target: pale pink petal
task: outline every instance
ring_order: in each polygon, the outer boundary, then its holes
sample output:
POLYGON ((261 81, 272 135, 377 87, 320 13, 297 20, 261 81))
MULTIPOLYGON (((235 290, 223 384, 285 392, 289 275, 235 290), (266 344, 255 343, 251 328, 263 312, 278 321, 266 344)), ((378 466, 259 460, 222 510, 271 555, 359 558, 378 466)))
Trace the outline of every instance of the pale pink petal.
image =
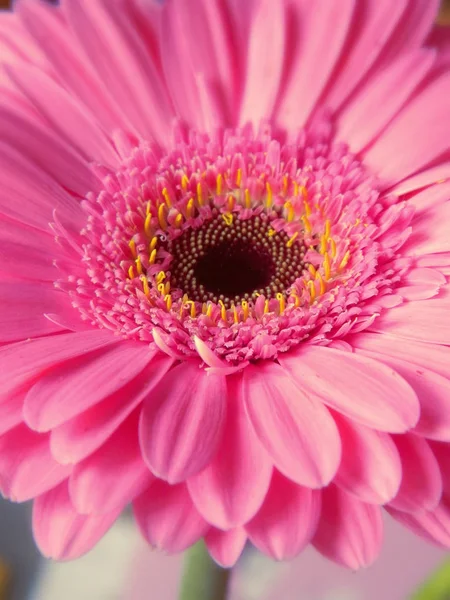
POLYGON ((172 553, 181 552, 202 538, 210 526, 201 516, 194 506, 185 485, 181 484, 171 486, 160 480, 154 480, 149 489, 136 499, 133 504, 136 521, 143 535, 149 544, 157 549, 172 553))
POLYGON ((225 378, 221 376, 209 375, 199 368, 197 362, 184 362, 173 369, 168 377, 163 379, 144 403, 140 425, 140 440, 144 458, 154 474, 171 483, 183 481, 206 467, 212 458, 220 442, 225 422, 227 392, 225 378))
POLYGON ((418 300, 430 298, 436 296, 444 285, 446 285, 447 281, 445 277, 439 270, 421 267, 421 268, 412 268, 404 278, 402 287, 398 288, 398 293, 408 300, 418 300))
POLYGON ((0 395, 5 395, 22 388, 26 382, 31 381, 44 371, 62 362, 117 342, 117 338, 110 331, 93 330, 84 332, 62 334, 57 336, 51 336, 34 340, 28 340, 0 348, 0 363, 3 367, 0 371, 0 395))
POLYGON ((448 118, 448 104, 446 100, 450 94, 450 75, 444 75, 432 83, 412 100, 398 115, 366 153, 364 159, 364 163, 385 182, 386 187, 392 185, 410 175, 422 167, 427 166, 430 162, 448 149, 448 141, 450 134, 450 122, 448 118), (420 139, 421 143, 416 142, 420 139))
POLYGON ((409 302, 385 312, 373 323, 370 330, 379 332, 392 334, 409 340, 426 342, 430 344, 441 344, 450 345, 450 321, 448 317, 450 309, 450 298, 444 297, 413 302, 409 302))
MULTIPOLYGON (((450 178, 450 162, 444 162, 444 163, 434 166, 408 178, 392 188, 392 193, 399 195, 408 194, 412 192, 446 180, 450 178)), ((426 199, 426 192, 423 197, 426 199)))
POLYGON ((22 424, 0 436, 0 488, 3 495, 14 501, 21 502, 31 499, 47 491, 69 476, 72 468, 59 465, 53 458, 50 453, 48 436, 35 433, 22 424))
POLYGON ((244 371, 242 392, 248 417, 259 439, 268 452, 277 468, 287 477, 300 484, 315 488, 321 487, 329 482, 336 472, 340 461, 341 450, 339 434, 333 419, 328 411, 319 401, 311 398, 295 385, 289 374, 278 365, 267 361, 254 366, 250 365, 244 371), (326 438, 326 448, 322 443, 326 438))
POLYGON ((239 118, 239 122, 243 124, 250 122, 258 126, 261 120, 269 117, 272 113, 274 105, 278 95, 280 83, 283 72, 282 65, 284 65, 286 33, 286 11, 285 2, 272 2, 272 0, 260 0, 256 5, 249 32, 245 78, 245 84, 239 118))
POLYGON ((237 527, 229 531, 222 531, 218 529, 211 528, 205 536, 205 542, 210 554, 217 563, 224 568, 229 568, 233 567, 241 555, 247 540, 246 530, 241 527, 237 527))
POLYGON ((439 505, 432 511, 419 511, 413 514, 399 511, 387 507, 388 512, 399 522, 410 529, 416 534, 435 544, 446 548, 450 548, 450 497, 444 495, 439 505))
POLYGON ((138 441, 138 413, 134 413, 111 436, 100 449, 80 463, 75 466, 69 481, 69 489, 71 500, 77 512, 85 514, 110 512, 124 507, 147 488, 153 479, 142 458, 138 441))
POLYGON ((342 441, 342 460, 334 481, 341 488, 365 502, 377 504, 384 504, 395 496, 399 488, 402 477, 402 471, 400 459, 394 443, 388 434, 376 431, 350 421, 336 413, 335 418, 342 441))
POLYGON ((362 502, 332 485, 322 491, 322 512, 317 531, 312 543, 321 554, 339 564, 354 570, 368 566, 374 562, 378 556, 381 549, 383 534, 383 524, 380 507, 362 502))
POLYGON ((401 458, 402 466, 402 479, 400 488, 396 497, 390 502, 390 506, 401 511, 414 513, 425 509, 430 510, 435 509, 440 500, 442 492, 442 479, 438 463, 426 440, 412 434, 393 436, 401 458))
POLYGON ((321 498, 321 492, 300 486, 287 479, 278 473, 274 472, 273 480, 264 504, 254 519, 247 524, 245 528, 251 541, 260 551, 277 560, 288 560, 294 558, 310 541, 315 532, 320 514, 321 498))
POLYGON ((414 426, 419 418, 419 403, 413 390, 395 371, 372 359, 332 348, 304 345, 300 351, 280 356, 280 362, 288 371, 299 386, 307 392, 319 397, 325 403, 346 416, 368 427, 389 432, 402 432, 414 426))
POLYGON ((135 409, 141 411, 140 404, 151 394, 153 389, 165 376, 173 364, 171 359, 159 356, 153 359, 149 365, 131 382, 103 401, 87 410, 78 416, 52 430, 50 443, 52 453, 61 464, 76 463, 84 459, 101 446, 120 425, 135 409))
POLYGON ((430 50, 420 49, 400 57, 376 76, 370 78, 362 88, 360 92, 353 96, 338 119, 337 128, 337 139, 347 143, 352 151, 356 153, 360 151, 370 143, 376 137, 395 115, 408 99, 414 90, 430 70, 436 55, 430 50), (400 86, 399 81, 403 82, 400 86))
POLYGON ((292 1, 292 10, 287 16, 290 30, 288 36, 286 51, 290 65, 288 76, 276 113, 276 121, 288 130, 293 131, 304 125, 313 110, 331 75, 344 45, 351 24, 355 6, 354 0, 342 0, 338 3, 325 0, 317 0, 313 3, 292 1))
POLYGON ((69 560, 77 558, 92 549, 95 544, 99 541, 119 516, 119 511, 92 516, 79 515, 71 505, 66 481, 60 485, 35 500, 33 508, 33 535, 42 554, 48 558, 56 560, 69 560))
POLYGON ((222 529, 230 529, 246 522, 253 517, 261 505, 267 492, 272 474, 272 462, 256 436, 245 413, 242 395, 242 376, 238 376, 228 379, 227 419, 221 443, 216 454, 208 466, 202 471, 188 480, 188 489, 196 507, 208 522, 222 529))
POLYGON ((0 435, 5 433, 14 428, 23 422, 23 406, 25 395, 23 392, 17 392, 0 398, 0 435))
POLYGON ((37 431, 49 431, 83 412, 119 390, 135 378, 154 357, 155 352, 143 343, 122 340, 117 344, 74 359, 54 368, 51 372, 43 374, 27 394, 24 406, 24 419, 31 428, 37 431))
POLYGON ((450 181, 440 181, 436 182, 431 182, 436 185, 431 185, 424 190, 408 197, 408 203, 412 204, 416 210, 416 224, 420 223, 419 219, 426 218, 427 215, 417 214, 427 210, 427 214, 430 208, 438 208, 438 205, 445 205, 450 198, 450 181))
MULTIPOLYGON (((404 254, 409 256, 418 257, 428 254, 450 252, 450 242, 447 225, 450 219, 450 201, 446 203, 434 206, 430 208, 425 212, 421 212, 416 215, 412 223, 412 234, 409 238, 404 248, 404 254)), ((447 188, 447 198, 450 198, 450 185, 447 188)))

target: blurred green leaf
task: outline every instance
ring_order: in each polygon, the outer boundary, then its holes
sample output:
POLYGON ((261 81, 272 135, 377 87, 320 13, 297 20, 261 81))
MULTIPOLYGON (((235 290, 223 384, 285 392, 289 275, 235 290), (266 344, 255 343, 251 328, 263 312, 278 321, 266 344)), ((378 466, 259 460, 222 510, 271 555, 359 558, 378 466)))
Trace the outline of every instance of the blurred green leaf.
POLYGON ((450 560, 448 560, 437 570, 431 576, 412 597, 411 600, 450 600, 450 560))

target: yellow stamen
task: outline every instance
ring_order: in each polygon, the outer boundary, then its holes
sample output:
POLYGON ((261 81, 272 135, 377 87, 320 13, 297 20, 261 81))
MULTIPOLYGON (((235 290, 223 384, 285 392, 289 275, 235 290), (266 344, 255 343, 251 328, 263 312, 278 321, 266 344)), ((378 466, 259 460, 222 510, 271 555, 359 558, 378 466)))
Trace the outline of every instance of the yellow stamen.
POLYGON ((336 257, 337 251, 336 244, 333 238, 330 238, 329 241, 330 249, 331 251, 331 255, 333 259, 336 257))
POLYGON ((271 208, 273 201, 273 192, 271 186, 269 182, 266 182, 266 190, 267 194, 266 201, 266 206, 269 210, 271 208))
POLYGON ((148 280, 146 276, 145 275, 141 275, 140 280, 142 281, 143 287, 143 291, 146 296, 149 295, 150 290, 148 280))
POLYGON ((243 300, 241 303, 241 304, 243 311, 243 319, 244 321, 248 318, 249 314, 249 306, 247 301, 243 300))
POLYGON ((131 264, 128 270, 128 275, 129 279, 134 279, 135 275, 133 266, 131 264))
POLYGON ((174 226, 177 228, 180 228, 183 222, 183 217, 181 213, 179 213, 176 217, 174 222, 174 226))
POLYGON ((340 264, 339 265, 339 269, 343 269, 347 264, 350 258, 351 252, 350 254, 350 250, 348 250, 345 254, 340 264))
POLYGON ((295 214, 293 206, 291 202, 289 201, 287 201, 284 205, 285 210, 286 208, 287 214, 286 218, 287 222, 292 222, 295 216, 295 214))
POLYGON ((136 258, 137 256, 136 244, 134 240, 135 239, 131 239, 128 244, 133 258, 136 258))
POLYGON ((231 193, 228 197, 227 202, 228 211, 231 213, 232 209, 233 210, 235 202, 235 199, 233 195, 231 193))
POLYGON ((223 188, 223 178, 222 174, 220 174, 217 176, 216 183, 216 194, 220 196, 222 194, 223 188))
POLYGON ((233 317, 234 323, 239 323, 239 315, 237 309, 235 305, 232 306, 233 312, 233 317))
POLYGON ((294 197, 297 197, 299 192, 299 186, 297 182, 295 180, 293 183, 294 190, 294 194, 293 192, 294 197))
POLYGON ((284 312, 286 304, 284 295, 281 293, 277 293, 276 296, 276 298, 279 302, 279 306, 280 314, 282 314, 284 312))
POLYGON ((206 314, 209 318, 211 318, 213 309, 213 304, 210 302, 209 302, 207 307, 206 314))
POLYGON ((164 290, 166 295, 168 295, 170 291, 171 286, 169 281, 167 281, 165 285, 165 286, 164 290))
POLYGON ((311 264, 309 264, 308 269, 311 275, 315 278, 316 274, 316 270, 314 266, 311 264))
POLYGON ((147 237, 150 237, 152 232, 151 229, 151 222, 152 216, 150 212, 148 213, 147 213, 144 224, 145 235, 146 233, 147 237))
POLYGON ((297 238, 299 234, 298 232, 295 232, 291 237, 286 244, 286 245, 288 248, 292 247, 292 246, 297 238))
POLYGON ((327 252, 325 252, 324 257, 324 262, 323 262, 325 278, 327 280, 329 279, 331 275, 331 271, 330 260, 329 256, 327 252))
POLYGON ((165 295, 165 287, 164 283, 160 283, 157 287, 158 292, 163 296, 165 295))
POLYGON ((241 186, 242 178, 242 170, 240 169, 237 170, 236 179, 236 184, 239 188, 241 186))
POLYGON ((205 315, 207 311, 207 304, 204 302, 202 305, 202 314, 204 314, 205 315))
POLYGON ((152 252, 156 247, 158 242, 158 238, 156 236, 152 238, 150 243, 149 246, 149 254, 153 253, 152 252))
POLYGON ((251 203, 250 192, 248 188, 246 188, 244 193, 245 203, 245 207, 249 209, 250 207, 251 209, 251 203))
POLYGON ((227 226, 231 226, 233 222, 233 215, 230 213, 224 213, 223 212, 222 217, 227 226))
POLYGON ((305 186, 301 186, 300 189, 301 192, 303 197, 305 206, 305 210, 307 214, 307 216, 310 216, 311 212, 311 210, 308 203, 307 202, 308 196, 308 192, 305 186))
POLYGON ((268 236, 271 237, 275 236, 277 232, 273 228, 269 228, 268 232, 268 236))
POLYGON ((309 233, 311 233, 312 229, 312 227, 306 214, 302 216, 301 219, 304 224, 305 230, 309 233))
POLYGON ((191 318, 195 318, 196 316, 196 310, 195 303, 192 301, 190 300, 186 302, 186 305, 190 307, 190 314, 191 318))
POLYGON ((165 201, 168 208, 171 208, 172 204, 169 193, 167 189, 168 188, 163 188, 162 193, 163 196, 165 201))
POLYGON ((227 313, 226 308, 222 300, 219 300, 219 304, 221 308, 221 318, 223 321, 227 321, 227 313))
POLYGON ((151 210, 151 204, 149 200, 146 205, 146 215, 150 214, 151 210))
POLYGON ((157 285, 158 285, 163 282, 166 277, 165 273, 164 271, 160 271, 157 275, 155 280, 157 285))
POLYGON ((198 182, 196 189, 197 195, 197 199, 199 206, 203 206, 204 199, 203 196, 203 188, 201 182, 198 182))
POLYGON ((187 218, 191 218, 193 216, 194 212, 194 201, 192 198, 188 201, 186 210, 187 216, 187 218))
POLYGON ((320 293, 321 295, 325 293, 326 289, 326 286, 322 276, 320 272, 317 272, 316 277, 316 278, 319 282, 320 288, 320 293))
POLYGON ((149 258, 149 262, 150 264, 154 264, 156 259, 157 252, 156 247, 151 253, 149 258))
POLYGON ((189 183, 189 180, 185 173, 181 179, 181 186, 184 192, 185 191, 186 191, 188 187, 189 183))
POLYGON ((325 235, 322 235, 320 238, 320 248, 319 252, 323 255, 326 251, 327 247, 327 239, 325 235))
POLYGON ((283 178, 283 183, 282 190, 284 195, 286 195, 288 188, 289 183, 289 179, 287 175, 286 174, 283 178))
POLYGON ((137 257, 135 260, 137 272, 140 276, 141 274, 142 276, 143 272, 142 264, 140 256, 137 256, 137 257))
POLYGON ((270 313, 269 312, 269 301, 267 298, 265 301, 264 310, 264 314, 270 313))
POLYGON ((166 210, 166 206, 163 204, 161 204, 158 209, 158 219, 161 229, 165 230, 167 229, 166 210))
POLYGON ((294 297, 295 307, 299 307, 300 305, 300 299, 296 291, 294 290, 293 290, 290 295, 293 299, 294 297))
POLYGON ((172 307, 172 296, 169 294, 167 294, 164 299, 166 304, 167 310, 169 310, 170 311, 172 307))
POLYGON ((329 219, 327 219, 325 223, 325 236, 326 240, 328 240, 330 236, 331 227, 331 223, 329 219))
POLYGON ((310 295, 310 299, 311 303, 314 302, 316 295, 316 291, 314 282, 310 280, 307 284, 308 290, 310 295))

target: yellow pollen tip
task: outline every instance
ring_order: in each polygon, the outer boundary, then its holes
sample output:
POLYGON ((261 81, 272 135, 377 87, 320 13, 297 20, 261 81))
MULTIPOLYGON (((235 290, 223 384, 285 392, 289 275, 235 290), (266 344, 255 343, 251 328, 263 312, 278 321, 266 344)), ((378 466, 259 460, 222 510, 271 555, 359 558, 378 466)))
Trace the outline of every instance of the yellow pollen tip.
POLYGON ((157 237, 153 237, 149 245, 149 254, 151 254, 154 249, 155 249, 157 245, 158 239, 157 237))
POLYGON ((162 282, 163 282, 166 277, 165 272, 163 271, 161 271, 157 274, 156 279, 156 284, 158 285, 162 282))
POLYGON ((292 247, 292 246, 297 238, 299 234, 298 232, 295 232, 292 236, 288 241, 286 244, 286 245, 288 248, 292 247))
POLYGON ((152 216, 150 212, 148 212, 146 216, 144 224, 144 229, 145 233, 149 238, 151 235, 151 222, 152 216))
POLYGON ((236 184, 239 188, 241 186, 242 178, 242 170, 240 169, 237 170, 236 179, 236 184))
POLYGON ((151 204, 149 200, 146 205, 146 215, 150 214, 151 210, 151 204))
POLYGON ((140 275, 144 274, 143 273, 143 271, 141 259, 138 255, 135 261, 137 272, 140 275))
POLYGON ((268 232, 268 236, 271 237, 275 236, 277 232, 273 228, 269 228, 268 232))
POLYGON ((197 199, 199 206, 202 206, 203 204, 203 190, 201 182, 200 181, 197 185, 196 189, 197 195, 197 199))
POLYGON ((128 270, 128 275, 129 279, 134 279, 135 275, 133 266, 131 264, 128 270))
POLYGON ((239 315, 237 309, 235 305, 233 305, 233 317, 234 323, 239 323, 239 315))
POLYGON ((161 229, 165 230, 167 229, 166 210, 166 206, 163 204, 161 204, 158 209, 158 219, 161 229))
POLYGON ((309 264, 308 269, 311 275, 315 278, 316 274, 316 270, 314 266, 311 264, 309 264))
POLYGON ((314 282, 311 279, 307 284, 308 290, 310 295, 310 299, 311 303, 314 302, 314 301, 316 297, 316 290, 314 282))
POLYGON ((244 194, 244 199, 245 197, 244 203, 245 201, 245 207, 249 209, 251 206, 250 190, 247 188, 246 187, 244 194))
POLYGON ((221 308, 221 318, 223 321, 227 321, 227 313, 226 308, 222 300, 219 300, 219 304, 221 308))
POLYGON ((233 195, 231 193, 228 197, 227 202, 228 211, 230 212, 233 210, 235 202, 235 199, 233 195))
POLYGON ((294 290, 292 290, 290 297, 294 299, 294 303, 296 308, 300 306, 300 299, 296 291, 294 290))
POLYGON ((294 194, 293 192, 294 197, 297 197, 299 192, 299 186, 297 182, 295 180, 293 183, 294 190, 294 194))
POLYGON ((191 218, 193 216, 194 212, 194 201, 192 198, 188 201, 186 209, 187 218, 191 218))
POLYGON ((241 304, 243 311, 243 319, 244 321, 248 318, 249 314, 249 306, 247 301, 243 300, 241 303, 241 304))
POLYGON ((177 215, 174 222, 174 226, 177 228, 180 228, 183 222, 183 217, 181 213, 177 215))
POLYGON ((327 252, 325 252, 323 265, 324 267, 324 271, 325 279, 327 280, 329 279, 331 275, 331 271, 330 260, 329 256, 327 252))
POLYGON ((223 212, 222 217, 227 226, 231 226, 233 222, 233 215, 230 213, 224 213, 223 212))
POLYGON ((306 214, 302 216, 301 219, 304 225, 305 229, 307 233, 311 233, 312 229, 310 222, 306 214))
POLYGON ((269 182, 266 182, 266 194, 267 192, 266 201, 266 207, 270 209, 272 205, 273 201, 273 192, 271 186, 269 182))
POLYGON ((164 283, 161 283, 157 285, 157 289, 160 294, 164 296, 165 294, 165 287, 164 283))
POLYGON ((166 295, 168 295, 170 291, 171 286, 169 281, 167 282, 166 282, 164 290, 166 295))
POLYGON ((188 300, 185 304, 190 307, 190 314, 191 318, 195 318, 196 316, 196 309, 194 301, 188 300))
POLYGON ((269 300, 267 299, 265 300, 264 309, 264 314, 270 313, 269 312, 269 300))
POLYGON ((286 195, 288 189, 289 183, 289 179, 287 175, 286 174, 283 178, 283 182, 282 189, 284 195, 286 195))
POLYGON ((288 222, 292 222, 294 220, 295 214, 293 206, 291 202, 289 201, 287 201, 284 205, 284 207, 287 212, 286 219, 288 222))
POLYGON ((337 251, 336 244, 333 238, 330 238, 329 241, 330 249, 332 258, 334 259, 336 257, 337 251))
POLYGON ((323 255, 326 251, 327 247, 327 239, 325 235, 322 235, 320 238, 320 248, 319 252, 323 255))
POLYGON ((166 204, 168 208, 171 208, 172 204, 169 193, 167 189, 168 188, 163 188, 162 193, 163 196, 166 204))
POLYGON ((131 239, 128 244, 133 258, 136 258, 137 256, 136 244, 134 240, 132 239, 131 239))
POLYGON ((307 201, 308 197, 308 192, 305 186, 300 186, 300 190, 304 200, 305 210, 307 214, 307 216, 310 216, 311 212, 310 206, 309 205, 307 201))
POLYGON ((347 250, 340 264, 339 265, 339 269, 343 269, 348 263, 351 255, 350 250, 347 250))
POLYGON ((216 194, 220 196, 222 194, 223 188, 223 178, 222 174, 220 174, 217 176, 216 183, 216 194))
POLYGON ((326 286, 322 276, 320 272, 317 272, 316 277, 316 278, 319 282, 320 288, 320 293, 321 295, 325 293, 326 289, 326 286))
POLYGON ((283 294, 281 293, 277 293, 276 296, 277 301, 278 299, 279 305, 280 313, 281 315, 284 311, 286 306, 285 298, 283 294))
POLYGON ((164 298, 166 304, 167 310, 170 310, 172 306, 172 298, 170 294, 167 294, 164 298))
POLYGON ((210 301, 207 306, 206 315, 210 318, 211 318, 213 309, 213 305, 210 301))
POLYGON ((148 280, 146 276, 145 275, 141 275, 140 279, 142 283, 143 287, 143 291, 146 296, 149 295, 150 290, 148 280))
POLYGON ((149 258, 149 262, 150 264, 154 264, 156 259, 157 251, 156 249, 157 248, 153 249, 151 253, 149 258))
POLYGON ((331 227, 331 223, 329 219, 327 219, 325 223, 325 236, 326 240, 328 240, 330 236, 331 227))
POLYGON ((181 186, 184 192, 185 191, 186 191, 188 187, 189 183, 189 181, 188 177, 184 174, 181 179, 181 186))

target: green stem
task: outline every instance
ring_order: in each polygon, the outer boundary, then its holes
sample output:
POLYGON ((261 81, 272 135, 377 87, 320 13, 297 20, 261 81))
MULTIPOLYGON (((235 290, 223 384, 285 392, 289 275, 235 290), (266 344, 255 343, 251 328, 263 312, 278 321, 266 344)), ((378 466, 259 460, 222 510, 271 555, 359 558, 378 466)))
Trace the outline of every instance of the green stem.
POLYGON ((184 569, 181 582, 179 600, 226 600, 229 579, 231 571, 220 567, 211 559, 203 542, 200 541, 186 552, 185 556, 184 569))

